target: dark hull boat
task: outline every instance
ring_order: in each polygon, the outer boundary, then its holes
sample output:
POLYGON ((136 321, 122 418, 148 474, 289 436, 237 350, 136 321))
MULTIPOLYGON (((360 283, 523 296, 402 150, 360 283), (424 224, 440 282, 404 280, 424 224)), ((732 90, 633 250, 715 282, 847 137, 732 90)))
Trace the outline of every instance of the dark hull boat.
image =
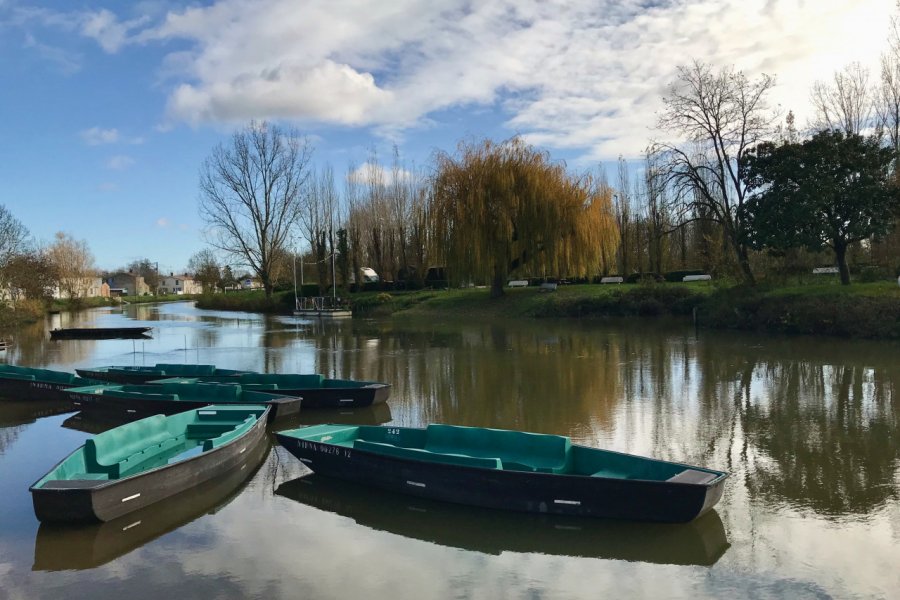
POLYGON ((112 328, 64 328, 54 329, 50 331, 50 335, 51 339, 149 339, 148 332, 152 331, 152 327, 116 327, 112 328))
POLYGON ((97 381, 78 377, 71 373, 45 369, 24 367, 9 365, 0 365, 0 397, 18 400, 51 401, 68 403, 71 407, 66 391, 71 388, 93 384, 97 381))
POLYGON ((213 365, 193 364, 175 364, 159 363, 153 366, 108 366, 76 369, 77 373, 83 377, 99 381, 126 384, 140 384, 155 380, 170 378, 194 378, 205 381, 233 382, 240 375, 249 372, 217 368, 213 365))
POLYGON ((724 472, 575 445, 567 437, 514 431, 432 424, 423 429, 388 427, 321 425, 276 433, 279 443, 317 473, 418 496, 463 504, 538 513, 666 522, 689 522, 711 509, 721 497, 727 476, 724 472))
MULTIPOLYGON (((269 374, 248 373, 239 375, 235 378, 218 380, 214 376, 207 381, 235 382, 244 389, 264 391, 281 395, 303 397, 303 409, 345 408, 354 408, 367 407, 384 403, 389 397, 391 386, 386 383, 352 380, 328 379, 320 374, 269 374)), ((172 378, 160 380, 152 383, 196 382, 198 380, 187 378, 172 378)))
POLYGON ((442 502, 363 487, 359 484, 313 474, 283 483, 276 490, 276 494, 316 508, 346 517, 365 527, 444 546, 495 555, 507 552, 532 553, 632 561, 661 564, 710 566, 716 563, 729 547, 723 523, 715 510, 687 524, 642 523, 501 511, 442 502))
POLYGON ((35 541, 33 570, 50 571, 91 569, 101 566, 126 554, 150 541, 189 523, 204 515, 216 513, 239 494, 248 480, 257 472, 270 447, 269 443, 257 445, 250 453, 246 462, 234 470, 147 507, 104 523, 71 525, 54 523, 41 523, 35 541))
POLYGON ((66 393, 76 408, 86 413, 111 412, 120 414, 127 418, 158 414, 169 415, 214 404, 220 405, 239 404, 258 404, 271 406, 272 410, 269 419, 274 420, 297 415, 301 409, 302 398, 257 391, 247 391, 233 384, 195 383, 168 383, 160 385, 132 385, 102 384, 69 389, 66 393))
POLYGON ((248 462, 267 441, 265 423, 269 407, 248 405, 244 406, 212 406, 167 417, 157 415, 115 428, 89 439, 30 488, 36 516, 43 522, 74 522, 109 521, 143 508, 217 477, 247 468, 248 462))

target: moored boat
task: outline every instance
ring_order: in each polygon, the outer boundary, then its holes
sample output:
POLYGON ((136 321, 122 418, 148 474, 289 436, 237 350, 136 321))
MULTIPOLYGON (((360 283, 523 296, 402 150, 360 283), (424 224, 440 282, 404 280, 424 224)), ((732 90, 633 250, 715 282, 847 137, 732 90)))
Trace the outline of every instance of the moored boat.
POLYGON ((58 464, 30 488, 36 516, 42 521, 82 522, 87 521, 108 521, 145 507, 214 478, 239 469, 246 469, 251 458, 257 455, 258 445, 267 443, 265 421, 270 408, 258 405, 233 405, 229 406, 210 406, 169 416, 156 415, 112 429, 87 440, 85 444, 58 464))
POLYGON ((725 472, 576 445, 563 436, 494 429, 433 424, 425 428, 372 426, 320 425, 276 433, 278 442, 316 473, 354 481, 394 491, 456 503, 529 512, 664 522, 689 522, 712 508, 721 497, 727 476, 725 472))
MULTIPOLYGON (((303 409, 336 408, 354 408, 371 406, 386 402, 390 394, 391 384, 368 381, 333 379, 326 378, 321 374, 274 374, 244 373, 232 378, 225 378, 219 380, 213 376, 206 381, 225 381, 237 383, 245 390, 262 390, 287 396, 298 396, 303 398, 303 409)), ((195 383, 198 379, 186 378, 167 378, 150 383, 195 383)))
POLYGON ((42 522, 35 537, 33 570, 52 571, 93 569, 131 552, 144 544, 206 515, 216 513, 240 494, 246 483, 258 470, 269 450, 268 438, 266 443, 257 445, 255 449, 247 451, 250 455, 244 465, 151 505, 107 522, 75 525, 42 522))
POLYGON ((68 389, 66 393, 76 408, 86 413, 103 412, 117 412, 129 416, 161 414, 168 415, 213 404, 258 404, 271 406, 272 410, 269 418, 274 420, 295 415, 300 411, 302 399, 295 396, 287 396, 275 391, 245 390, 237 384, 197 383, 176 383, 136 385, 124 384, 98 384, 68 389))
POLYGON ((78 377, 72 373, 59 371, 2 364, 0 368, 0 397, 18 400, 53 401, 69 401, 65 391, 71 388, 94 384, 94 380, 78 377))
POLYGON ((126 384, 141 384, 149 381, 175 377, 184 378, 194 378, 201 380, 231 381, 249 371, 243 371, 217 368, 215 365, 197 364, 158 363, 153 366, 106 366, 76 369, 77 373, 83 377, 95 380, 126 384))
POLYGON ((50 335, 51 339, 133 339, 150 338, 147 334, 153 328, 148 326, 138 327, 84 328, 60 328, 51 330, 50 335))

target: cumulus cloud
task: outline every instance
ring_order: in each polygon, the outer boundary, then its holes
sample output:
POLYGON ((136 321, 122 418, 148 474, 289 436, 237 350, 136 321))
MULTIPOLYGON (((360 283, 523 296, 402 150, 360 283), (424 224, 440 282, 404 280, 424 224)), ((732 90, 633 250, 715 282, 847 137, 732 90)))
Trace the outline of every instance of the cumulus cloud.
POLYGON ((117 129, 113 128, 109 129, 105 129, 98 127, 93 127, 89 129, 81 131, 80 135, 86 144, 93 146, 97 145, 110 144, 119 141, 119 133, 117 129))
POLYGON ((298 4, 290 0, 220 0, 208 5, 172 10, 150 27, 141 18, 123 22, 104 9, 85 22, 83 31, 111 52, 129 43, 176 42, 179 50, 170 52, 161 68, 171 89, 168 102, 169 119, 194 123, 243 122, 251 118, 272 118, 370 128, 387 133, 424 125, 447 109, 481 107, 496 108, 507 116, 506 127, 544 146, 575 149, 595 158, 637 153, 646 145, 666 86, 678 65, 698 59, 755 73, 777 74, 779 83, 771 100, 795 111, 802 123, 811 84, 854 59, 873 66, 884 44, 892 3, 881 0, 798 2, 791 0, 606 0, 495 0, 490 2, 397 0, 375 3, 350 0, 298 4))
POLYGON ((171 223, 167 218, 163 217, 157 219, 156 224, 157 227, 162 228, 168 228, 171 224, 171 223))
POLYGON ((106 168, 113 170, 125 170, 136 162, 131 157, 124 155, 117 155, 109 158, 106 162, 106 168))
POLYGON ((414 179, 414 174, 408 170, 400 168, 400 169, 387 168, 382 165, 368 162, 359 166, 347 174, 347 179, 355 183, 363 185, 372 183, 384 185, 391 185, 396 181, 402 183, 410 182, 414 179))

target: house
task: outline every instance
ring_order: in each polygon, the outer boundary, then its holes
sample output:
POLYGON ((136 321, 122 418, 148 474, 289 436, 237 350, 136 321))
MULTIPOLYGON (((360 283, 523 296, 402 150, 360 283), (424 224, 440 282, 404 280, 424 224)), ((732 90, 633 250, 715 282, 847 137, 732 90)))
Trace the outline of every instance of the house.
POLYGON ((143 277, 129 272, 119 272, 109 277, 107 282, 111 290, 122 290, 126 296, 138 296, 150 294, 151 292, 150 286, 146 284, 143 277))
POLYGON ((80 278, 67 278, 58 286, 53 290, 53 297, 57 299, 68 299, 74 296, 80 298, 105 297, 110 297, 110 286, 99 277, 82 277, 80 278))
POLYGON ((159 293, 164 294, 178 295, 187 294, 202 294, 202 285, 191 276, 186 274, 178 274, 170 273, 170 275, 161 278, 159 284, 159 293))

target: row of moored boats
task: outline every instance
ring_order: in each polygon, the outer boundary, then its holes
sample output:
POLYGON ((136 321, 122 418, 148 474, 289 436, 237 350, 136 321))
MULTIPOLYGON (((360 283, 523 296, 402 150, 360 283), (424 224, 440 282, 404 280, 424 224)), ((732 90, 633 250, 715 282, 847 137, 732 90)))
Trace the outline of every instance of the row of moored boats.
MULTIPOLYGON (((77 370, 73 373, 0 364, 0 396, 19 400, 62 403, 87 415, 116 415, 123 424, 93 436, 30 487, 37 517, 43 521, 109 521, 209 481, 252 468, 267 440, 266 425, 310 409, 367 407, 387 402, 391 385, 379 382, 331 379, 318 374, 266 374, 217 368, 213 365, 159 364, 152 367, 104 367, 77 370)), ((433 423, 423 428, 357 425, 315 425, 275 432, 278 442, 314 472, 398 492, 464 504, 529 512, 685 523, 708 511, 722 495, 726 472, 577 445, 565 436, 433 423)))

